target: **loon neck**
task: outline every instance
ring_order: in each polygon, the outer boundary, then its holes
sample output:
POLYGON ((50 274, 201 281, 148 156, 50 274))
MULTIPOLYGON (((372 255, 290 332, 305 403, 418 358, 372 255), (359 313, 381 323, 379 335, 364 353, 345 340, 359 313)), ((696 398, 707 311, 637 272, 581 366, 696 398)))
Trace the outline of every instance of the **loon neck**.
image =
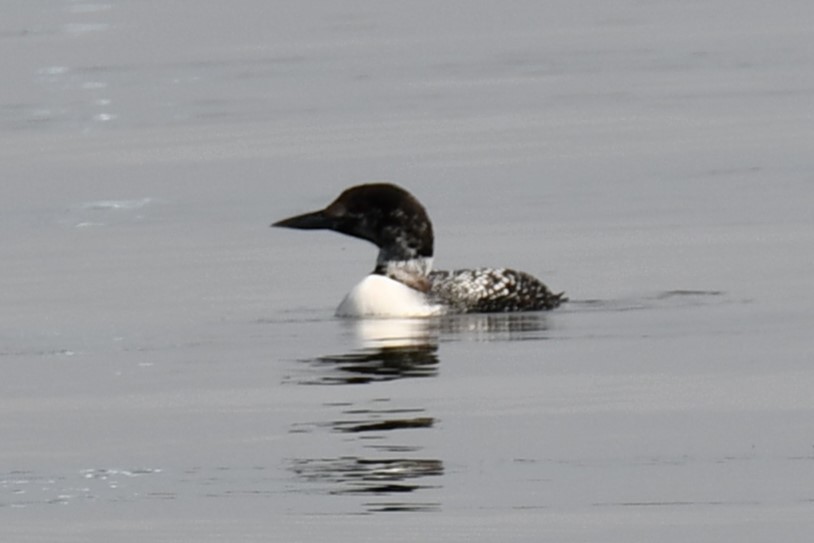
POLYGON ((383 259, 383 250, 379 255, 374 273, 388 277, 420 292, 428 292, 431 286, 429 278, 429 274, 432 266, 432 257, 420 257, 404 260, 387 260, 383 259))

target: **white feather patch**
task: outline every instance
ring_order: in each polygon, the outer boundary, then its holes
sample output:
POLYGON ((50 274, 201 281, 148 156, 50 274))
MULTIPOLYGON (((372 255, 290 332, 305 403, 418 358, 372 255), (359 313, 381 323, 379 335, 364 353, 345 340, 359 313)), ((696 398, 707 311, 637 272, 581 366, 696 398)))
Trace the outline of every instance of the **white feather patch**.
POLYGON ((340 304, 336 311, 336 315, 342 317, 369 317, 392 318, 427 317, 443 314, 444 308, 440 305, 430 304, 424 294, 401 283, 382 275, 372 274, 367 276, 350 291, 340 304))

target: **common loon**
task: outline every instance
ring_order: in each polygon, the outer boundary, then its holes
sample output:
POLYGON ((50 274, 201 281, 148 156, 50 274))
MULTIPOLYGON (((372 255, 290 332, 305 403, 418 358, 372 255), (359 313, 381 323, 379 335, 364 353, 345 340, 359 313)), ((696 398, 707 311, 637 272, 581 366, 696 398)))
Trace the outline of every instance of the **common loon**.
POLYGON ((396 185, 384 183, 359 185, 349 188, 324 209, 299 215, 276 222, 270 226, 309 230, 328 229, 372 242, 380 249, 374 271, 353 288, 337 308, 336 316, 357 317, 420 317, 451 313, 478 313, 547 310, 555 308, 568 299, 562 293, 554 294, 541 281, 526 273, 504 268, 487 268, 447 271, 431 271, 434 239, 432 225, 425 208, 411 193, 396 185))

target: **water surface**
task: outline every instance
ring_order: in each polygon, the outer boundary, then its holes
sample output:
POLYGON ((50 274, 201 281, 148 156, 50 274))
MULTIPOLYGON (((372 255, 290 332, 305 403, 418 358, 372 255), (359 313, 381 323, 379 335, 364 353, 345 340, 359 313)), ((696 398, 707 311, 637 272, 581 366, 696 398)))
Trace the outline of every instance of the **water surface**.
POLYGON ((807 2, 615 3, 364 2, 295 4, 258 2, 53 2, 19 2, 0 22, 5 82, 0 91, 0 135, 3 178, 0 202, 0 518, 8 541, 318 541, 331 540, 696 541, 809 540, 814 531, 812 300, 812 46, 807 2), (403 184, 428 206, 437 232, 437 267, 510 266, 536 274, 573 301, 546 314, 454 316, 420 321, 342 321, 331 316, 338 301, 372 266, 376 250, 369 244, 330 233, 269 230, 272 221, 324 205, 350 184, 381 179, 403 184))

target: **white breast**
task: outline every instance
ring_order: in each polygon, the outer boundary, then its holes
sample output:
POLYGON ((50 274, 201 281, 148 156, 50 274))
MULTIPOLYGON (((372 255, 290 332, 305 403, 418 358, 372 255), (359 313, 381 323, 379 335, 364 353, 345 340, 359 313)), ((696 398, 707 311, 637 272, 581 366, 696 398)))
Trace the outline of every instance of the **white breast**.
POLYGON ((371 274, 366 277, 351 290, 337 308, 336 315, 342 317, 385 317, 383 318, 426 317, 443 314, 443 306, 430 304, 422 293, 388 277, 376 274, 371 274))

